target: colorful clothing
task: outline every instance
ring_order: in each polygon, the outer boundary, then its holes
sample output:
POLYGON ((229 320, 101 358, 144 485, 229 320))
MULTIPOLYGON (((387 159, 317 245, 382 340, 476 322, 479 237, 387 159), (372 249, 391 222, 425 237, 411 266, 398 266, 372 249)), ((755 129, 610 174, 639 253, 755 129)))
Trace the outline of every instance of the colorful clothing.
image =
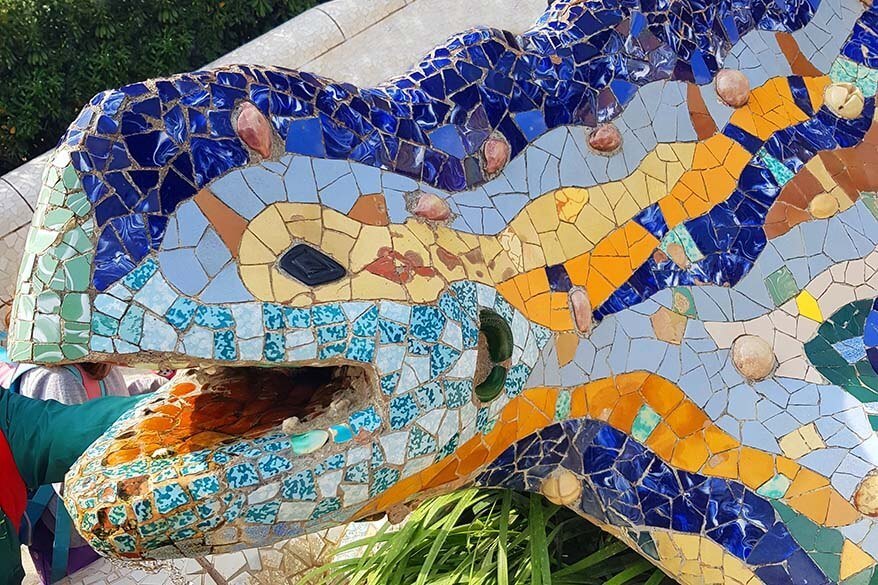
POLYGON ((71 465, 118 417, 139 401, 141 397, 106 397, 78 405, 63 405, 55 401, 40 401, 24 397, 4 389, 0 389, 0 476, 3 480, 0 484, 0 585, 19 584, 24 576, 21 564, 18 533, 26 504, 26 489, 35 489, 41 485, 60 482, 71 465))
MULTIPOLYGON (((92 550, 71 526, 69 517, 63 507, 59 508, 60 500, 55 490, 61 486, 44 485, 32 496, 27 512, 30 523, 30 535, 21 537, 27 545, 35 567, 44 583, 53 583, 84 568, 100 558, 99 554, 92 550)), ((145 374, 126 380, 120 368, 112 368, 105 377, 99 380, 89 375, 88 371, 77 365, 67 365, 56 367, 26 367, 10 364, 16 371, 17 376, 14 380, 17 392, 26 397, 42 400, 55 400, 64 404, 78 404, 104 396, 131 396, 153 391, 162 385, 166 380, 156 375, 145 374)), ((0 385, 10 388, 12 384, 4 384, 0 372, 0 385)))

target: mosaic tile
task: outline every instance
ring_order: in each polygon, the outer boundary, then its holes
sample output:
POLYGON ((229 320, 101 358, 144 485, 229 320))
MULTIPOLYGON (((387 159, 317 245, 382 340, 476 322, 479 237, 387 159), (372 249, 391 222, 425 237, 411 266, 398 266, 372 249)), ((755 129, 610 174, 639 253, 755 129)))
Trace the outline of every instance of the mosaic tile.
POLYGON ((245 65, 185 74, 101 93, 91 101, 50 159, 25 251, 10 331, 10 357, 49 363, 99 360, 212 366, 182 373, 155 395, 158 407, 133 411, 109 428, 68 473, 67 502, 90 543, 105 553, 143 558, 245 549, 374 514, 417 497, 473 482, 545 493, 556 479, 578 488, 566 505, 618 535, 682 582, 868 582, 878 550, 868 499, 875 454, 878 239, 875 114, 874 8, 852 1, 659 6, 588 4, 556 0, 533 28, 518 36, 485 27, 454 36, 405 75, 365 90, 298 71, 245 65), (138 476, 149 489, 108 527, 97 521, 103 510, 125 510, 113 486, 138 476), (622 143, 605 153, 592 128, 612 123, 622 143), (732 96, 724 80, 736 69, 750 85, 732 96))

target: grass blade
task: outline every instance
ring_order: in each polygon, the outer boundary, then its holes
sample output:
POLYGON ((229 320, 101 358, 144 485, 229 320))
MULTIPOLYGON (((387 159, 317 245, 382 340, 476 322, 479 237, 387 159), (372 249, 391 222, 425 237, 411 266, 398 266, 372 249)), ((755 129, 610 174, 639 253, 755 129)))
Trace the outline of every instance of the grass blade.
POLYGON ((497 556, 497 575, 498 585, 509 585, 508 552, 507 544, 509 527, 509 516, 512 504, 512 493, 508 491, 504 491, 501 510, 499 521, 498 549, 497 556))
POLYGON ((529 527, 531 536, 530 543, 533 567, 532 584, 537 585, 551 585, 551 570, 546 538, 546 527, 542 497, 532 493, 530 501, 529 527))
POLYGON ((632 580, 643 573, 653 568, 652 564, 645 560, 641 560, 628 568, 624 570, 605 582, 605 585, 622 585, 632 580))
POLYGON ((440 524, 440 529, 437 533, 417 580, 415 585, 425 585, 433 565, 441 550, 443 545, 449 534, 450 530, 473 500, 478 493, 474 490, 468 490, 460 498, 451 513, 442 520, 440 524))
POLYGON ((571 574, 580 572, 606 560, 615 555, 629 549, 623 542, 617 541, 600 549, 600 550, 585 558, 556 572, 555 575, 559 577, 563 577, 571 574))

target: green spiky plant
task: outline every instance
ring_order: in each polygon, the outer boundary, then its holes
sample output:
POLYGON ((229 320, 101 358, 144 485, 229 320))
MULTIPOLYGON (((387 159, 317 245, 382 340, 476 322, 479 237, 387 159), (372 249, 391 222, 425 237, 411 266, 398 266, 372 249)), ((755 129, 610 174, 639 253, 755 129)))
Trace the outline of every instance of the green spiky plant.
POLYGON ((468 489, 428 500, 412 513, 401 528, 392 531, 387 524, 375 534, 344 546, 334 561, 309 573, 302 582, 314 585, 587 585, 669 584, 673 582, 647 561, 624 544, 568 510, 550 503, 539 495, 525 495, 504 490, 468 489), (343 558, 346 551, 358 551, 356 558, 343 558))

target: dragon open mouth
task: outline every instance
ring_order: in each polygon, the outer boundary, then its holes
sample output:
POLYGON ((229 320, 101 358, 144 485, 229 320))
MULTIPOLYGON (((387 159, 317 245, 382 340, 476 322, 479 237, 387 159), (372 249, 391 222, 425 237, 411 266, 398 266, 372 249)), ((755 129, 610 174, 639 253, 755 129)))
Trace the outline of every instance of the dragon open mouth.
POLYGON ((347 421, 352 413, 368 407, 373 402, 370 389, 374 387, 374 375, 369 365, 334 365, 281 368, 235 367, 208 367, 180 372, 171 385, 171 389, 144 403, 139 409, 139 422, 135 427, 117 437, 114 447, 104 456, 104 463, 109 466, 123 464, 142 456, 154 459, 185 455, 204 449, 213 449, 239 441, 257 439, 280 429, 290 436, 294 452, 299 455, 309 455, 318 451, 323 457, 333 450, 342 449, 341 445, 358 437, 347 421))

